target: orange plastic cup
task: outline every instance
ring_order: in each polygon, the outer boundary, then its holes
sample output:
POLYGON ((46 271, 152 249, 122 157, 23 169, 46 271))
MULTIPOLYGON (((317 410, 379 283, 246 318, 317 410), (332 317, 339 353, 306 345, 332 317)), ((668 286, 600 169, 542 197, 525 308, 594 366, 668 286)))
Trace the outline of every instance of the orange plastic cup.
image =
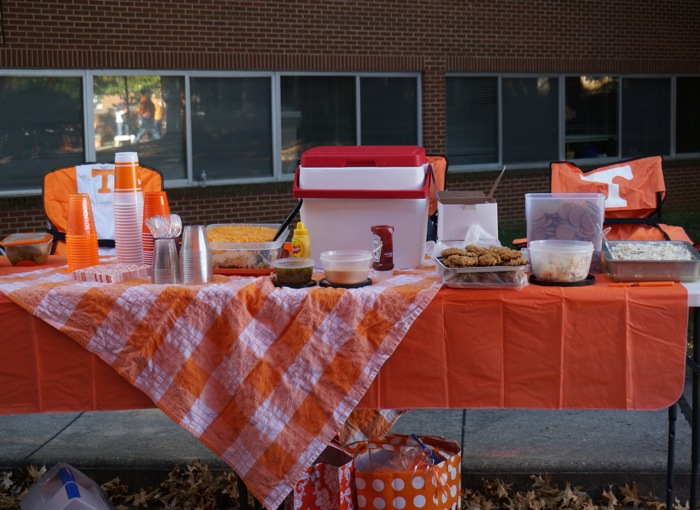
POLYGON ((77 236, 84 236, 97 235, 89 194, 83 193, 79 194, 73 194, 69 196, 67 226, 67 234, 77 236))
POLYGON ((150 234, 150 230, 146 224, 146 220, 153 216, 159 215, 162 216, 170 216, 170 210, 168 202, 167 195, 165 191, 144 192, 143 230, 142 231, 150 234))
POLYGON ((133 152, 115 153, 115 181, 114 192, 127 191, 141 191, 142 187, 140 176, 140 170, 137 153, 133 152))
POLYGON ((67 255, 68 269, 72 271, 99 264, 98 243, 97 234, 85 235, 76 235, 66 234, 67 255))

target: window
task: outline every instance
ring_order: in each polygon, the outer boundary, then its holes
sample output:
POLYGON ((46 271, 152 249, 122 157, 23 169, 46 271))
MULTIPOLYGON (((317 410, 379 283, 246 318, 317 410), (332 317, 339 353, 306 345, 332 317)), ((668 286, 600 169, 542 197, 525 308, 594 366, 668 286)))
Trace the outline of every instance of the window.
POLYGON ((126 151, 138 151, 140 162, 161 170, 165 180, 187 179, 186 157, 185 98, 184 76, 141 75, 131 76, 95 75, 93 79, 94 132, 96 161, 101 162, 113 161, 115 152, 126 151))
POLYGON ((498 149, 498 79, 494 77, 460 77, 446 80, 446 91, 447 149, 446 154, 451 165, 489 163, 495 163, 499 162, 498 149))
POLYGON ((35 190, 41 187, 41 180, 47 171, 63 166, 72 165, 85 159, 84 148, 84 131, 83 90, 82 77, 38 76, 0 76, 0 173, 0 191, 35 190))
POLYGON ((362 77, 360 81, 361 129, 361 145, 418 145, 417 82, 416 78, 390 77, 362 77))
POLYGON ((505 163, 511 168, 531 164, 543 165, 558 159, 579 160, 612 160, 653 155, 699 154, 700 145, 700 76, 668 77, 574 76, 470 76, 447 76, 446 83, 446 152, 451 168, 457 170, 480 164, 480 169, 490 169, 505 163), (672 118, 676 124, 671 131, 672 118))
POLYGON ((558 95, 558 78, 539 77, 541 78, 504 78, 502 83, 503 109, 503 163, 517 163, 551 161, 558 159, 558 95))
POLYGON ((289 174, 294 172, 303 151, 316 145, 355 145, 357 137, 355 82, 354 76, 281 76, 282 154, 282 164, 283 172, 289 174))
POLYGON ((269 178, 273 177, 273 161, 271 97, 271 81, 269 77, 220 77, 204 78, 196 77, 191 79, 192 141, 192 162, 195 179, 205 170, 208 179, 269 178))
POLYGON ((677 77, 677 83, 676 102, 677 106, 676 121, 676 153, 700 153, 700 77, 677 77))
POLYGON ((618 151, 618 79, 608 76, 599 77, 583 76, 565 78, 565 154, 567 159, 579 159, 605 157, 617 157, 618 151))
POLYGON ((628 158, 656 155, 666 155, 670 153, 670 111, 671 107, 670 92, 670 78, 622 78, 622 156, 628 158))

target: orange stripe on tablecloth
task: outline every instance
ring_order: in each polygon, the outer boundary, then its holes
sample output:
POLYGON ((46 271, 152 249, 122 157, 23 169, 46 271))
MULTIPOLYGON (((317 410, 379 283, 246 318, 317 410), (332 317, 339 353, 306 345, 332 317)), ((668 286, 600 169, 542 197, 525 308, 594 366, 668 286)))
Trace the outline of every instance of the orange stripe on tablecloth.
POLYGON ((278 367, 273 367, 264 357, 250 372, 246 378, 246 382, 252 386, 261 396, 263 399, 270 395, 282 378, 278 367))
POLYGON ((81 345, 85 347, 91 338, 95 335, 101 324, 111 311, 115 301, 114 296, 107 295, 100 287, 93 287, 85 292, 75 308, 73 313, 64 326, 60 328, 62 332, 67 334, 73 338, 81 345))
POLYGON ((275 479, 281 479, 296 465, 297 461, 296 457, 292 455, 282 446, 274 441, 258 460, 259 460, 259 465, 258 469, 261 467, 270 472, 275 479))
POLYGON ((297 423, 312 436, 317 436, 326 425, 331 418, 333 409, 325 409, 316 394, 313 392, 307 395, 296 410, 292 417, 292 421, 297 423))
POLYGON ((324 372, 323 379, 329 389, 334 389, 340 399, 349 392, 356 383, 357 379, 361 377, 368 360, 374 355, 375 351, 362 353, 356 347, 347 348, 353 341, 352 337, 339 354, 333 358, 324 372), (361 359, 356 358, 361 355, 361 359))

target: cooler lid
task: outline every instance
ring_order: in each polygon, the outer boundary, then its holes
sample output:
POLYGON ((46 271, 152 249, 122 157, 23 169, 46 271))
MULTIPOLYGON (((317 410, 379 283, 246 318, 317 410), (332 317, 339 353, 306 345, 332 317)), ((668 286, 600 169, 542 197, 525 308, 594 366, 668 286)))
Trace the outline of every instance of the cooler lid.
POLYGON ((426 163, 425 148, 416 146, 320 146, 303 151, 301 158, 301 167, 312 168, 371 167, 417 167, 426 163))

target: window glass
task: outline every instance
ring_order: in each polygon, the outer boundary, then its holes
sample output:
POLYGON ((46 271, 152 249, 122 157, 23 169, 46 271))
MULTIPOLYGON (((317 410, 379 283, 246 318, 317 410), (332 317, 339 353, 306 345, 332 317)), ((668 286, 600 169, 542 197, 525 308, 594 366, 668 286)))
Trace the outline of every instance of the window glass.
POLYGON ((332 76, 281 76, 282 164, 284 173, 294 173, 302 152, 311 147, 322 145, 356 145, 356 137, 355 78, 351 76, 336 77, 332 76))
POLYGON ((271 79, 267 77, 251 77, 227 78, 192 78, 191 83, 192 147, 193 171, 196 180, 206 170, 207 179, 225 179, 271 177, 273 173, 271 101, 271 79))
POLYGON ((503 163, 545 162, 558 159, 558 78, 540 77, 542 78, 502 78, 503 136, 503 163))
POLYGON ((618 80, 613 77, 576 76, 565 78, 565 95, 566 99, 565 112, 565 154, 567 159, 579 158, 618 157, 618 80))
POLYGON ((124 151, 138 151, 140 162, 156 168, 162 173, 165 179, 187 179, 186 160, 185 103, 184 78, 180 76, 157 76, 149 75, 127 76, 103 76, 95 75, 93 81, 94 126, 96 158, 98 162, 106 163, 114 160, 114 153, 124 151))
POLYGON ((681 153, 700 153, 700 93, 700 77, 678 77, 676 85, 677 90, 676 97, 677 102, 676 111, 676 152, 681 153))
POLYGON ((361 145, 418 145, 417 80, 413 78, 395 77, 372 78, 364 77, 360 81, 361 95, 360 99, 361 109, 361 145))
POLYGON ((47 171, 63 166, 69 166, 84 161, 84 119, 82 85, 82 77, 18 77, 0 76, 0 153, 0 190, 36 190, 42 188, 43 176, 47 171))
POLYGON ((498 82, 496 77, 455 77, 446 79, 446 118, 447 150, 446 154, 451 164, 467 164, 490 163, 498 162, 498 82))
POLYGON ((670 153, 670 78, 624 78, 622 82, 622 156, 628 158, 634 158, 660 154, 665 155, 670 153))

